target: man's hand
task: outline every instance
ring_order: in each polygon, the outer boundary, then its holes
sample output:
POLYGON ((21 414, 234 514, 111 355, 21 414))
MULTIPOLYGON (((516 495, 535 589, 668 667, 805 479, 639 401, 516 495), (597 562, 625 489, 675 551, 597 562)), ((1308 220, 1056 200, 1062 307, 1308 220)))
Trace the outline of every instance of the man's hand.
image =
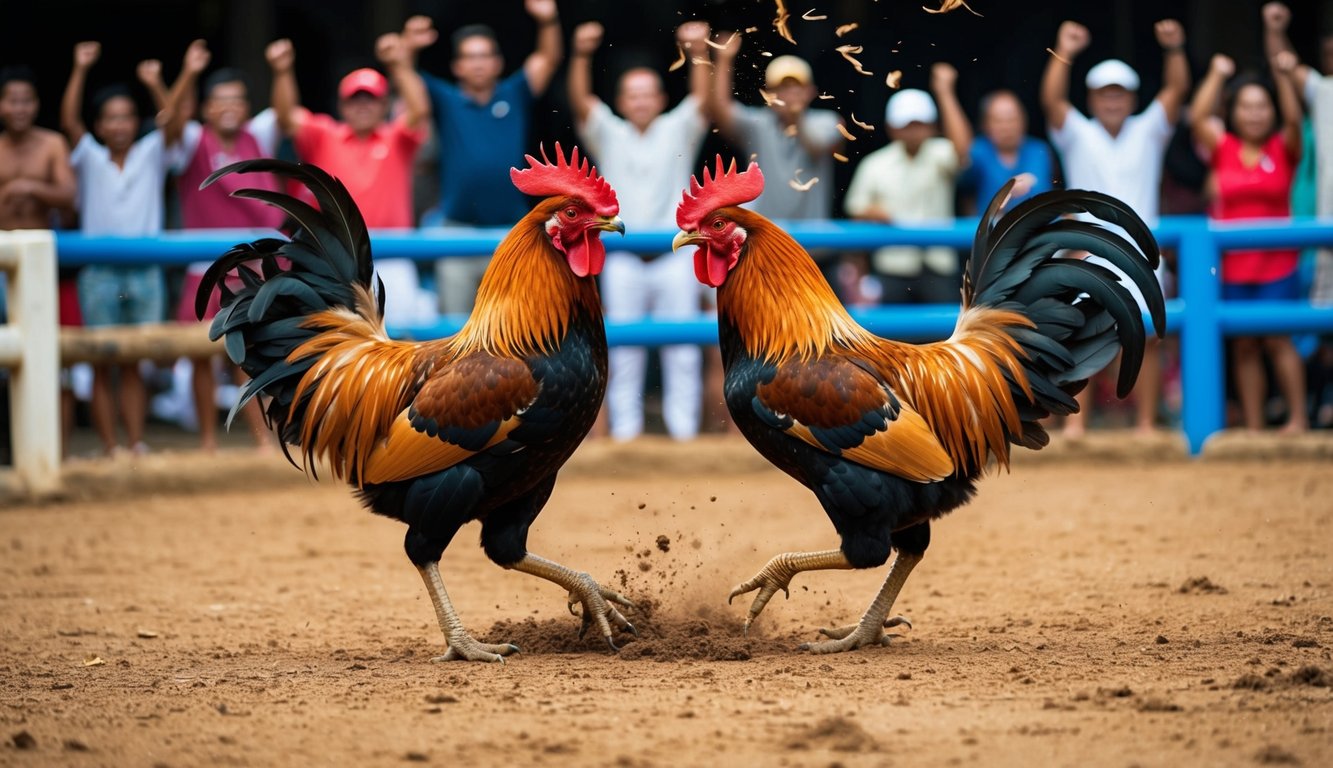
POLYGON ((1280 2, 1267 2, 1262 9, 1262 16, 1265 28, 1270 31, 1285 33, 1289 26, 1291 19, 1291 11, 1286 5, 1280 2))
POLYGON ((1059 57, 1068 60, 1077 56, 1088 47, 1091 41, 1090 33, 1086 27, 1076 22, 1066 21, 1060 25, 1057 35, 1056 52, 1059 57))
POLYGON ((1230 78, 1235 72, 1235 63, 1231 58, 1223 54, 1215 54, 1210 61, 1210 73, 1216 74, 1224 78, 1230 78))
POLYGON ((211 61, 211 54, 205 41, 201 39, 196 39, 189 45, 185 54, 182 68, 187 72, 197 75, 202 73, 208 66, 211 61))
POLYGON ((100 57, 101 48, 99 42, 90 41, 77 43, 74 48, 74 68, 82 70, 86 70, 90 68, 97 62, 100 57))
POLYGON ((722 47, 716 49, 719 60, 723 60, 730 61, 735 59, 738 54, 741 47, 742 39, 741 32, 720 31, 713 34, 713 41, 722 47))
POLYGON ((599 47, 602 41, 604 32, 603 25, 595 21, 591 21, 580 24, 575 28, 572 41, 573 55, 587 57, 592 56, 599 47))
POLYGON ((375 45, 375 53, 378 60, 388 69, 406 63, 410 55, 401 35, 397 33, 385 33, 378 38, 375 45))
POLYGON ((677 42, 686 50, 700 50, 710 35, 710 27, 708 23, 703 21, 689 21, 680 25, 676 31, 677 42))
POLYGON ((0 205, 8 206, 16 204, 33 195, 34 180, 20 177, 13 179, 7 183, 0 186, 0 205))
POLYGON ((1299 58, 1294 52, 1289 50, 1279 52, 1274 58, 1272 65, 1274 70, 1279 73, 1286 76, 1293 76, 1299 66, 1299 58))
POLYGON ((1164 19, 1154 24, 1154 32, 1158 43, 1163 50, 1178 50, 1183 48, 1185 43, 1185 33, 1183 27, 1176 19, 1164 19))
POLYGON ((162 68, 161 61, 157 59, 148 59, 138 63, 136 67, 136 76, 139 81, 150 89, 163 82, 162 77, 162 68))
POLYGON ((931 66, 930 81, 930 88, 934 93, 953 92, 957 82, 958 72, 953 66, 945 62, 936 62, 931 66))
POLYGON ((438 40, 438 31, 434 28, 432 19, 424 15, 416 15, 409 18, 405 23, 400 36, 405 47, 413 54, 431 46, 438 40))
POLYGON ((558 10, 555 0, 525 0, 525 11, 539 24, 547 24, 555 22, 558 17, 558 10))
POLYGON ((290 39, 283 38, 272 42, 266 47, 265 57, 273 71, 277 73, 285 73, 291 71, 294 66, 295 55, 293 43, 290 39))

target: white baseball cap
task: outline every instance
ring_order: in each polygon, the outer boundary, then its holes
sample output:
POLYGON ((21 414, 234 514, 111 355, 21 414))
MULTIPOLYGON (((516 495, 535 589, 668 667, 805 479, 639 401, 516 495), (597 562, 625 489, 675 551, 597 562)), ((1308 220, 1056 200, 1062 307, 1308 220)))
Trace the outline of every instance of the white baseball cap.
POLYGON ((765 78, 767 87, 774 90, 787 79, 791 79, 802 85, 810 85, 813 81, 813 74, 810 66, 805 60, 793 55, 783 55, 775 58, 766 66, 765 78))
POLYGON ((1140 84, 1139 77, 1133 68, 1121 60, 1115 59, 1108 59, 1097 64, 1088 71, 1086 78, 1086 85, 1089 90, 1096 90, 1111 86, 1119 86, 1131 91, 1137 91, 1140 84))
POLYGON ((938 117, 937 107, 929 94, 919 89, 905 89, 897 92, 888 101, 885 112, 885 120, 890 128, 900 129, 913 122, 934 123, 938 117))

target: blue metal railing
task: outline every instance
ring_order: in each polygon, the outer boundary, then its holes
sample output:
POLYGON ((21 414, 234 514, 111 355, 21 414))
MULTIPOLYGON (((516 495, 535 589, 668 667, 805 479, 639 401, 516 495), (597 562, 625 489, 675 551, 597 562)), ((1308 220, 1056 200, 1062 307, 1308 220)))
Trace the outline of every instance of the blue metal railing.
MULTIPOLYGON (((1178 248, 1179 299, 1167 302, 1168 331, 1181 334, 1184 397, 1182 419, 1192 452, 1198 453, 1207 437, 1223 428, 1225 379, 1223 343, 1224 336, 1333 331, 1333 308, 1312 307, 1308 302, 1222 302, 1218 274, 1220 253, 1227 249, 1333 246, 1333 222, 1302 220, 1220 225, 1198 217, 1165 217, 1154 231, 1162 248, 1178 248)), ((57 249, 62 267, 98 263, 143 264, 179 264, 212 259, 235 243, 265 234, 251 231, 212 230, 165 233, 155 239, 90 237, 73 232, 57 232, 57 249)), ((784 226, 808 249, 867 249, 889 244, 948 246, 969 249, 976 230, 976 219, 939 226, 888 226, 858 222, 792 223, 784 226)), ((376 257, 425 261, 445 257, 491 253, 505 234, 505 229, 434 228, 373 233, 376 257)), ((955 305, 868 308, 852 314, 873 333, 915 342, 949 336, 958 312, 955 305)), ((608 340, 614 345, 708 344, 717 342, 716 319, 703 316, 695 320, 608 323, 608 340)), ((608 237, 610 247, 644 253, 667 250, 675 230, 629 232, 623 239, 608 237)), ((390 329, 401 336, 432 339, 456 331, 462 317, 445 317, 431 326, 390 329)))

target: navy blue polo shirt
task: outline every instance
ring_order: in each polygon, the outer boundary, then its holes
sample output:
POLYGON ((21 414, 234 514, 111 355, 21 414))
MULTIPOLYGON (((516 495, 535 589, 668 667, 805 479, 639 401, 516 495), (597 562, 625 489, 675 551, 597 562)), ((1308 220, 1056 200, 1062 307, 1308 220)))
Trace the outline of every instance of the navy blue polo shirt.
POLYGON ((489 103, 480 104, 468 97, 454 84, 423 73, 430 96, 438 139, 441 171, 440 206, 444 219, 450 222, 487 226, 510 226, 529 212, 526 198, 511 184, 510 167, 527 167, 523 159, 533 96, 524 73, 521 69, 498 83, 489 103))

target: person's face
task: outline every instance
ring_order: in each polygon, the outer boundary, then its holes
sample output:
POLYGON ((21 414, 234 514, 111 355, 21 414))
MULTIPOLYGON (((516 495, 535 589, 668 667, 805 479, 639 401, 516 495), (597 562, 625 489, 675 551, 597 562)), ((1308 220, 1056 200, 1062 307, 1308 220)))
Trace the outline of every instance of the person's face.
POLYGON ((39 106, 35 89, 32 84, 24 81, 11 81, 5 85, 0 95, 0 125, 9 131, 20 132, 30 129, 35 122, 39 106))
POLYGON ((633 125, 640 130, 645 130, 650 123, 662 113, 666 105, 666 97, 659 77, 653 72, 645 70, 632 70, 622 77, 617 95, 616 104, 617 110, 633 125))
POLYGON ((995 96, 989 101, 982 125, 983 132, 999 151, 1013 152, 1018 150, 1027 131, 1026 114, 1020 102, 1012 94, 1002 93, 995 96))
POLYGON ((1242 140, 1257 143, 1263 142, 1272 133, 1275 124, 1276 112, 1271 97, 1264 88, 1256 84, 1247 84, 1238 91, 1233 104, 1231 117, 1233 129, 1242 140))
POLYGON ((452 63, 452 71, 456 79, 465 86, 477 89, 492 88, 499 80, 503 66, 503 60, 492 40, 481 36, 474 36, 463 40, 452 63))
POLYGON ((388 99, 375 97, 367 93, 360 92, 339 101, 340 117, 356 134, 365 134, 372 131, 386 120, 388 113, 388 99))
POLYGON ((772 93, 782 104, 775 103, 771 105, 773 109, 792 115, 800 114, 808 107, 816 94, 813 85, 800 82, 790 77, 782 81, 772 93))
POLYGON ((241 81, 217 84, 209 94, 203 105, 202 114, 205 123, 220 135, 229 136, 236 134, 250 117, 250 108, 246 86, 241 81))
POLYGON ((111 151, 126 151, 133 145, 139 124, 139 118, 136 105, 132 99, 126 96, 114 96, 104 103, 94 125, 94 134, 111 151))
POLYGON ((915 154, 927 140, 937 134, 934 124, 915 121, 900 128, 894 128, 890 127, 888 133, 892 141, 901 141, 909 154, 915 154))
POLYGON ((1136 93, 1118 85, 1112 85, 1090 91, 1088 95, 1089 109, 1095 119, 1111 132, 1116 132, 1133 112, 1136 104, 1136 93))

